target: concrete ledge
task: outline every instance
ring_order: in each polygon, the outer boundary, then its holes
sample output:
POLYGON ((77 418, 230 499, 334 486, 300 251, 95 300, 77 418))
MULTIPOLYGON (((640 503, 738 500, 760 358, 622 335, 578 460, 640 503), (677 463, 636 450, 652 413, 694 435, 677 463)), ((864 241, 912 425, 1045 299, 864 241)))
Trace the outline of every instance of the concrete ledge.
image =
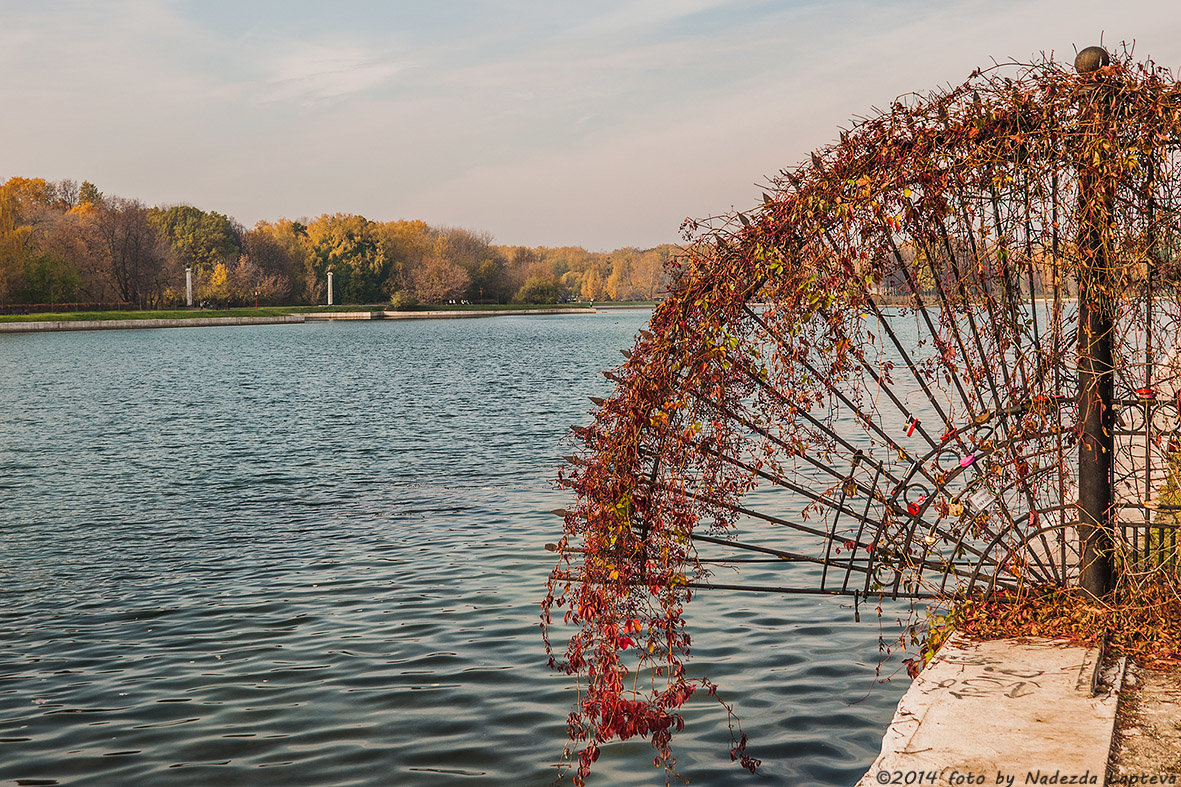
POLYGON ((325 321, 348 320, 365 320, 382 319, 384 312, 380 311, 357 311, 335 312, 309 312, 301 315, 305 321, 325 321))
POLYGON ((173 319, 92 320, 56 321, 0 322, 0 333, 27 333, 59 331, 107 330, 188 327, 205 327, 229 325, 297 324, 312 321, 359 320, 413 320, 470 318, 527 315, 561 315, 595 313, 596 309, 580 308, 540 308, 534 309, 471 311, 466 310, 401 312, 384 310, 343 312, 314 312, 272 317, 201 317, 173 319))
POLYGON ((538 308, 536 309, 518 309, 407 311, 381 310, 344 312, 310 312, 303 315, 307 321, 363 320, 416 320, 473 318, 526 315, 554 315, 596 313, 594 308, 538 308))
POLYGON ((58 331, 108 330, 188 327, 206 327, 230 325, 256 325, 304 323, 304 315, 288 315, 272 317, 208 317, 173 319, 91 320, 62 321, 0 322, 0 333, 24 333, 58 331))
POLYGON ((883 740, 882 752, 857 787, 886 784, 925 785, 1104 784, 1125 661, 1095 680, 1100 665, 1098 649, 1071 646, 1049 640, 973 642, 957 634, 945 644, 904 695, 883 740))
POLYGON ((437 311, 388 311, 380 312, 381 316, 374 319, 408 320, 419 319, 446 319, 533 315, 563 315, 596 313, 597 309, 593 308, 540 308, 534 309, 499 310, 459 310, 437 311))

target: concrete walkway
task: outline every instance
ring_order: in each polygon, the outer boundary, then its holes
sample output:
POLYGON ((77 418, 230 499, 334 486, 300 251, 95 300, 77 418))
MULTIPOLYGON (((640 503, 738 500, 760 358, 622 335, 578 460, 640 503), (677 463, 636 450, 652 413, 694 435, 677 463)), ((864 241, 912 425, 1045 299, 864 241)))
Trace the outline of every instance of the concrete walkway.
POLYGON ((1098 649, 1070 646, 1047 640, 973 642, 954 634, 905 693, 883 741, 882 753, 857 786, 888 784, 925 785, 1104 784, 1125 661, 1121 660, 1105 675, 1099 672, 1098 649))

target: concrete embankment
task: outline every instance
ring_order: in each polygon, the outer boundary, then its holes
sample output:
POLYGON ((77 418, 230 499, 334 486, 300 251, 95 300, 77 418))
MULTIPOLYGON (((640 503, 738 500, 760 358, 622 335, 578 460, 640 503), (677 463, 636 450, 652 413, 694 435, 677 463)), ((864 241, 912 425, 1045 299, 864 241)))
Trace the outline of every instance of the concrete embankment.
POLYGON ((258 325, 304 323, 303 314, 270 317, 204 317, 177 319, 84 320, 5 322, 0 323, 0 333, 22 333, 62 331, 136 329, 182 327, 206 327, 232 325, 258 325))
POLYGON ((976 642, 954 634, 915 680, 900 702, 882 743, 882 752, 857 787, 885 784, 923 785, 1104 784, 1126 662, 1126 658, 1104 665, 1100 649, 1072 646, 1049 640, 1001 640, 976 642))
POLYGON ((469 318, 521 315, 553 315, 594 313, 596 309, 578 308, 541 308, 531 309, 469 311, 465 310, 400 312, 379 310, 375 311, 319 312, 266 317, 201 317, 169 319, 75 320, 8 322, 0 322, 0 333, 33 333, 37 332, 198 327, 286 324, 299 324, 316 321, 361 320, 413 320, 469 318))
POLYGON ((449 319, 533 315, 560 315, 596 313, 596 308, 538 308, 534 309, 447 310, 433 311, 396 311, 386 310, 355 312, 323 312, 309 313, 302 315, 309 321, 334 320, 404 320, 449 319))

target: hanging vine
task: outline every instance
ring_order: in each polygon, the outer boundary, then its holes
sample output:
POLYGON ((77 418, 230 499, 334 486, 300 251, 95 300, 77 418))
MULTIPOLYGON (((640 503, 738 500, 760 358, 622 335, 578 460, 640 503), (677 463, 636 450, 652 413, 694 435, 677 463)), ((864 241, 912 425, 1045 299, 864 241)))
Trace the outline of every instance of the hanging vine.
MULTIPOLYGON (((1181 312, 1155 308, 1163 294, 1175 301, 1181 221, 1181 89, 1169 73, 1124 53, 1109 65, 1081 76, 1052 61, 994 66, 941 93, 901 98, 771 181, 761 206, 751 211, 685 225, 687 250, 670 264, 675 283, 621 366, 606 374, 617 387, 597 404, 591 424, 573 429, 578 449, 558 478, 574 492, 541 614, 551 666, 578 678, 580 696, 567 724, 578 758, 575 782, 582 784, 606 742, 641 736, 652 741, 656 765, 674 770, 671 736, 684 726, 680 708, 698 690, 716 696, 716 685, 686 673, 692 643, 682 615, 694 592, 713 587, 933 599, 1070 584, 1077 550, 1073 454, 1079 443, 1077 300, 1080 268, 1095 243, 1107 251, 1112 270, 1093 293, 1113 310, 1119 400, 1165 402, 1179 389, 1171 359, 1144 353, 1157 336, 1177 337, 1181 312), (796 586, 717 585, 699 551, 706 549, 751 551, 780 562, 796 586), (1107 210, 1099 223, 1079 209, 1098 192, 1107 210), (571 632, 564 648, 554 648, 550 638, 557 629, 571 632), (752 491, 769 489, 780 496, 774 506, 752 491)), ((752 772, 757 767, 739 727, 730 756, 752 772)))

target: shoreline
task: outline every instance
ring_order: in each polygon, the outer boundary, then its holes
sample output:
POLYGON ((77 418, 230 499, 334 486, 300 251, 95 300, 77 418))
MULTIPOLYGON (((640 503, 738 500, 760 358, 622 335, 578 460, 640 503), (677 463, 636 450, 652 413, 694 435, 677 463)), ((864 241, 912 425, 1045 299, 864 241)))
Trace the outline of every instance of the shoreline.
POLYGON ((313 312, 271 316, 242 316, 85 320, 57 320, 0 322, 0 333, 18 334, 68 331, 141 329, 291 324, 345 320, 409 320, 454 319, 519 315, 533 316, 546 315, 591 314, 598 312, 595 308, 559 308, 484 310, 411 311, 404 312, 388 310, 329 312, 313 312))
POLYGON ((265 317, 206 317, 153 319, 76 320, 4 322, 0 323, 0 333, 10 333, 19 334, 28 333, 101 330, 145 329, 179 327, 211 327, 235 325, 301 324, 305 321, 303 314, 265 317))

